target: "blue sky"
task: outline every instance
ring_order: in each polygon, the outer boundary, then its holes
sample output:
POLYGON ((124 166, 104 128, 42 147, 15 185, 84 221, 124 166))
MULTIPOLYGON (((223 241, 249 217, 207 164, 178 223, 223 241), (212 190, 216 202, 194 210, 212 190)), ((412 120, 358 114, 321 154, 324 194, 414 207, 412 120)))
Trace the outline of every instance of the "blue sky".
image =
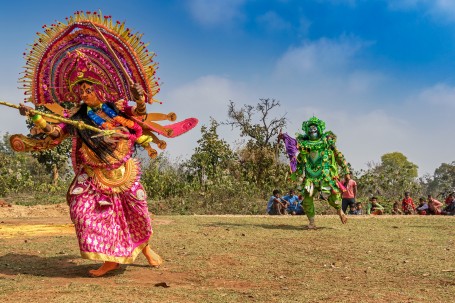
MULTIPOLYGON (((0 54, 0 99, 18 103, 22 98, 23 91, 17 89, 18 74, 24 64, 22 54, 44 25, 63 20, 77 10, 100 10, 116 19, 127 22, 127 26, 145 34, 143 40, 150 43, 149 50, 156 52, 162 86, 158 96, 165 104, 150 106, 149 111, 175 111, 181 119, 191 116, 199 118, 202 124, 207 124, 210 116, 220 121, 225 120, 229 99, 240 105, 255 104, 259 98, 276 98, 282 105, 277 115, 285 114, 289 122, 287 131, 292 134, 299 131, 301 122, 313 114, 326 121, 327 127, 338 135, 338 146, 356 169, 365 168, 368 161, 378 162, 382 153, 402 151, 410 160, 418 165, 420 174, 431 173, 443 162, 454 162, 455 140, 450 138, 453 127, 455 101, 455 1, 442 0, 245 0, 89 1, 31 1, 17 0, 4 4, 0 13, 0 54)), ((191 133, 168 142, 168 151, 172 157, 186 157, 191 154, 200 135, 199 128, 191 133)), ((11 109, 2 108, 0 112, 0 132, 26 132, 24 120, 11 109)), ((241 144, 236 133, 221 126, 220 134, 234 146, 241 144)))

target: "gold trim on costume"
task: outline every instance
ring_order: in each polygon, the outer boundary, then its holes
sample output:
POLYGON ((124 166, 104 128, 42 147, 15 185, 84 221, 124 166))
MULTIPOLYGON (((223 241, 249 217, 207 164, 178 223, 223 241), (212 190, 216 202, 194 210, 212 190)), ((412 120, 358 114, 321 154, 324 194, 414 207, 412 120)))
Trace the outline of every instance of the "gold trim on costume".
POLYGON ((61 135, 61 131, 59 138, 52 138, 49 136, 43 139, 38 139, 30 138, 26 136, 20 134, 12 135, 10 138, 10 143, 13 150, 19 152, 40 151, 52 149, 62 142, 69 135, 61 135))
POLYGON ((100 253, 88 252, 81 251, 81 257, 85 259, 96 260, 114 262, 122 264, 129 264, 133 263, 136 258, 141 251, 148 245, 148 239, 147 241, 135 248, 132 253, 131 256, 127 257, 117 257, 105 254, 100 253))
POLYGON ((130 189, 134 182, 138 179, 139 175, 139 166, 135 159, 131 158, 123 165, 116 169, 110 170, 102 168, 91 168, 86 166, 85 169, 88 175, 92 177, 97 187, 101 188, 103 190, 111 190, 115 193, 119 193, 130 189))

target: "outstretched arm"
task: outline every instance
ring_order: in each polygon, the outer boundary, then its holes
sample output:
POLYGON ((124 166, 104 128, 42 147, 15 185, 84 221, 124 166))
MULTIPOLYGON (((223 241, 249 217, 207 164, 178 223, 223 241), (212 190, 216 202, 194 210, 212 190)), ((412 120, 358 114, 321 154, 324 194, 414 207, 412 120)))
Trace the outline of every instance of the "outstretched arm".
POLYGON ((335 159, 337 163, 341 168, 344 175, 349 175, 350 173, 350 171, 347 163, 343 154, 339 151, 335 145, 332 145, 332 149, 334 153, 335 159))
POLYGON ((58 139, 61 135, 61 128, 48 123, 47 122, 42 116, 38 114, 31 116, 31 114, 30 110, 32 110, 32 108, 24 105, 25 104, 20 104, 19 111, 21 115, 26 116, 30 116, 35 125, 40 128, 43 132, 53 139, 58 139))

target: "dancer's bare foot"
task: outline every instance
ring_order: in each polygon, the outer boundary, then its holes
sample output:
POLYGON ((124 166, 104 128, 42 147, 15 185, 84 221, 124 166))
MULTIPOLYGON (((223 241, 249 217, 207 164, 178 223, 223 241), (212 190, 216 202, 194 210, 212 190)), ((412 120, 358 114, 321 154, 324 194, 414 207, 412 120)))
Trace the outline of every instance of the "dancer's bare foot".
POLYGON ((308 225, 308 229, 313 230, 317 229, 316 225, 314 223, 313 221, 313 223, 309 223, 308 225))
POLYGON ((309 219, 308 229, 312 230, 317 229, 317 228, 314 221, 314 217, 310 218, 309 219))
POLYGON ((93 277, 100 277, 104 275, 110 271, 114 270, 119 268, 119 264, 120 263, 105 261, 101 267, 95 270, 91 270, 89 271, 89 275, 93 277))
POLYGON ((341 209, 339 209, 338 211, 337 209, 337 214, 338 214, 342 223, 342 224, 346 224, 348 219, 347 217, 341 209))
POLYGON ((159 267, 163 262, 162 258, 156 253, 151 249, 149 245, 147 245, 142 251, 148 262, 150 266, 155 267, 159 267))

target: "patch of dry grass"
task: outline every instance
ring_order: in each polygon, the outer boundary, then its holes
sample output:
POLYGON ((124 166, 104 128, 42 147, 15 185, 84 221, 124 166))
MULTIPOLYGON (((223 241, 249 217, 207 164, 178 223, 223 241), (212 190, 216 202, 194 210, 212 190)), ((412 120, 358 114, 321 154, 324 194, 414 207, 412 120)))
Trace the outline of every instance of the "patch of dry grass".
POLYGON ((3 237, 0 228, 0 302, 92 302, 181 302, 449 302, 454 301, 455 285, 455 218, 435 216, 419 217, 355 217, 343 226, 335 216, 316 217, 319 229, 315 231, 305 230, 306 217, 226 216, 170 216, 156 218, 155 234, 151 242, 153 247, 166 261, 160 269, 149 269, 143 257, 139 257, 135 265, 125 266, 114 274, 98 279, 88 278, 85 273, 98 264, 78 258, 78 249, 75 237, 66 233, 56 236, 54 225, 53 235, 37 234, 26 233, 34 228, 25 229, 14 237, 3 237), (159 282, 166 282, 170 287, 154 287, 159 282))

